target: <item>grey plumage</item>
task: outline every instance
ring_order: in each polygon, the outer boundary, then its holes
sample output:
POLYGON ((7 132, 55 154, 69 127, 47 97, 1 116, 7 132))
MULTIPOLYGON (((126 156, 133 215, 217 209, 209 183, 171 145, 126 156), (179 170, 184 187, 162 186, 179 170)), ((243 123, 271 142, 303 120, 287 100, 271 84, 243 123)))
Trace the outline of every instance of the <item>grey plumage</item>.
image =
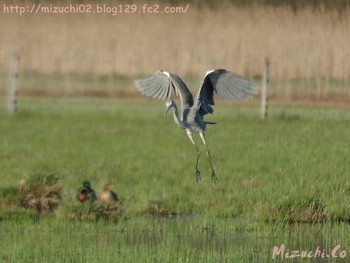
POLYGON ((214 97, 214 92, 219 98, 235 101, 239 101, 247 99, 256 94, 258 87, 248 80, 243 77, 229 71, 222 69, 207 71, 202 81, 199 89, 194 99, 186 85, 179 76, 165 71, 158 71, 153 74, 141 79, 135 80, 135 85, 138 90, 146 96, 164 100, 167 99, 166 108, 166 114, 172 107, 174 112, 174 120, 180 127, 186 129, 187 134, 197 151, 196 172, 196 180, 200 180, 200 173, 198 169, 199 151, 193 139, 193 132, 198 132, 202 140, 206 147, 212 170, 212 176, 213 180, 217 179, 212 163, 211 157, 206 143, 204 133, 207 124, 214 124, 211 122, 206 122, 203 118, 206 114, 213 113, 214 97), (181 117, 179 113, 177 106, 173 100, 170 100, 172 92, 181 97, 181 117))

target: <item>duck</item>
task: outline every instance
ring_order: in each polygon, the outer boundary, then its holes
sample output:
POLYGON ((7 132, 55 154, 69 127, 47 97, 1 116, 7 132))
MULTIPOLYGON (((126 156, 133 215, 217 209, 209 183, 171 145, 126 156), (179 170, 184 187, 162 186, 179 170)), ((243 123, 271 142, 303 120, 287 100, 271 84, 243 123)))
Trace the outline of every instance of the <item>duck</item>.
POLYGON ((113 191, 110 190, 110 188, 114 185, 110 182, 109 182, 104 185, 100 194, 99 199, 100 201, 108 203, 117 202, 119 201, 118 195, 113 191))
POLYGON ((77 200, 81 202, 82 203, 86 201, 88 201, 92 202, 96 201, 97 197, 95 192, 91 187, 91 186, 90 182, 86 180, 85 182, 84 180, 82 187, 80 188, 79 189, 77 193, 77 200))

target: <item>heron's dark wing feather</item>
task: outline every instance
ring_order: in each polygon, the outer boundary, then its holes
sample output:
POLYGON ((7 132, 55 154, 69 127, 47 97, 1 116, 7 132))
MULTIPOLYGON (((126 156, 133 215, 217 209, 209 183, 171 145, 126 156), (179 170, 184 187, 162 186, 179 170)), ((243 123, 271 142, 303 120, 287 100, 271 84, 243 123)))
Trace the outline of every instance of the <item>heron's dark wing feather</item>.
POLYGON ((210 106, 215 105, 213 96, 215 92, 220 98, 230 100, 237 101, 241 101, 249 98, 256 94, 257 90, 257 86, 255 84, 241 76, 223 69, 215 69, 217 70, 208 71, 205 76, 203 80, 200 88, 196 96, 195 103, 198 111, 202 116, 209 113, 213 113, 213 108, 210 106))
POLYGON ((164 100, 170 98, 173 90, 176 95, 180 95, 182 104, 182 107, 187 106, 193 106, 193 97, 191 93, 188 89, 186 85, 179 76, 170 73, 165 71, 158 71, 153 74, 141 79, 135 80, 135 86, 140 92, 146 96, 164 100))

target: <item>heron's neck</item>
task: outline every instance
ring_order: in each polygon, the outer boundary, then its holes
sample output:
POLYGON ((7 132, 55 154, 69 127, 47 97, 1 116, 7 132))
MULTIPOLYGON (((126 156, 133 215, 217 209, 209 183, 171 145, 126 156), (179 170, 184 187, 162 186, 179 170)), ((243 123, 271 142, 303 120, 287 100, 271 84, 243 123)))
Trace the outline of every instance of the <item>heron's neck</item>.
POLYGON ((175 122, 178 126, 182 128, 186 128, 182 121, 180 120, 179 115, 178 109, 176 104, 174 102, 173 107, 173 117, 175 122))

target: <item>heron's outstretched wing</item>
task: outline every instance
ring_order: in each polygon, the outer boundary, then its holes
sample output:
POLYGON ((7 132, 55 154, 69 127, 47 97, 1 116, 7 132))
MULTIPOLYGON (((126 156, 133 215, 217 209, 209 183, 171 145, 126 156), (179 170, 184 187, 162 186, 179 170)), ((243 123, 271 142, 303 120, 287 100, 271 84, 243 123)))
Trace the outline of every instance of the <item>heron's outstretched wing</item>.
POLYGON ((241 76, 223 69, 215 69, 217 70, 208 71, 205 75, 199 90, 196 96, 195 103, 198 111, 202 116, 209 113, 214 113, 211 105, 215 105, 213 96, 215 92, 220 98, 225 99, 236 101, 241 101, 249 98, 256 94, 258 88, 255 84, 241 76))
POLYGON ((162 71, 160 70, 151 75, 141 79, 135 80, 135 86, 140 92, 146 96, 165 100, 170 98, 172 90, 174 91, 176 95, 180 95, 181 100, 183 109, 185 105, 186 106, 193 106, 193 97, 191 93, 188 89, 186 85, 179 76, 170 73, 166 71, 162 71))

